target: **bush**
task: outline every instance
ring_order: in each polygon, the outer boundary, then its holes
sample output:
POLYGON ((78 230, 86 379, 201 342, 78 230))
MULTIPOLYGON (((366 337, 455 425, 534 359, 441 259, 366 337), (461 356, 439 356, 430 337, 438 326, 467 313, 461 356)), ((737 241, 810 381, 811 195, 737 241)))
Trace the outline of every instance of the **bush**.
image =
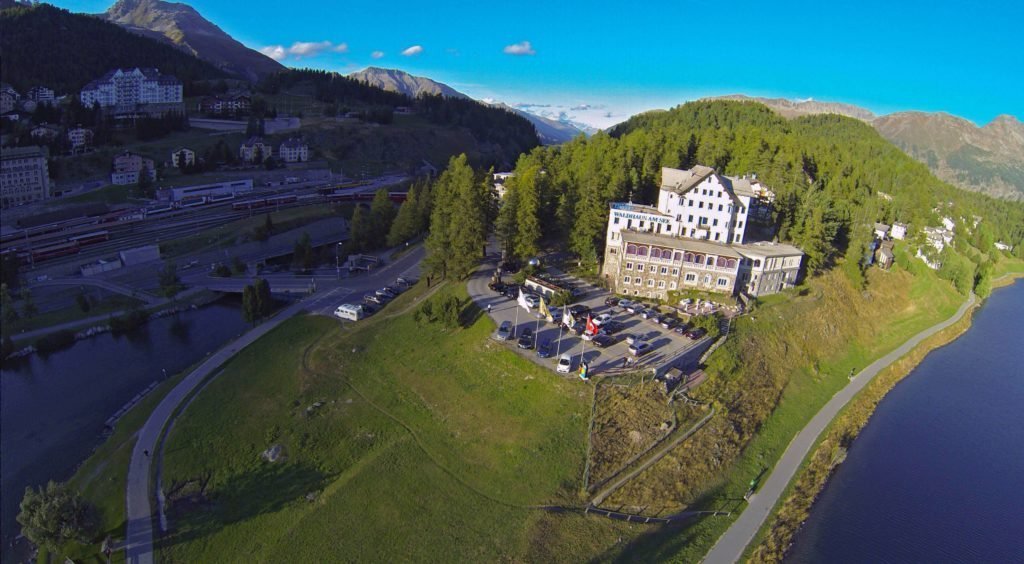
POLYGON ((452 329, 459 326, 462 307, 460 301, 454 296, 447 295, 432 298, 424 302, 414 313, 414 319, 419 323, 439 323, 446 329, 452 329))
POLYGON ((212 275, 216 277, 230 277, 232 274, 231 270, 225 265, 221 263, 216 266, 213 271, 212 275))
POLYGON ((17 519, 25 536, 35 544, 55 551, 66 542, 72 541, 86 543, 92 540, 97 533, 98 517, 94 507, 81 499, 80 495, 65 484, 60 484, 50 481, 45 487, 38 490, 26 488, 17 519))
POLYGON ((144 311, 139 309, 135 309, 122 316, 115 316, 111 317, 109 323, 111 328, 111 332, 116 335, 129 333, 139 328, 148 320, 149 314, 144 311))

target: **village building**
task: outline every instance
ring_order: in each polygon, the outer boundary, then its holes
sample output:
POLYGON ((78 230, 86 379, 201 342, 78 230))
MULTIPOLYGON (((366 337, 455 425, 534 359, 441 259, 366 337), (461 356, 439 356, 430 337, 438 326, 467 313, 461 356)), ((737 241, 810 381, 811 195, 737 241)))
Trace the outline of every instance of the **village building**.
POLYGON ((280 159, 286 163, 307 162, 309 154, 308 145, 300 138, 290 138, 281 143, 278 154, 280 159))
POLYGON ((93 144, 94 132, 90 129, 79 126, 68 130, 67 135, 72 152, 80 152, 93 144))
POLYGON ((875 263, 882 269, 887 270, 894 264, 895 256, 893 251, 894 241, 890 240, 882 242, 875 251, 874 258, 875 263))
POLYGON ((0 153, 0 207, 5 208, 48 199, 50 195, 50 180, 48 171, 47 156, 45 149, 37 147, 4 148, 0 153))
POLYGON ((245 141, 240 148, 239 154, 241 161, 249 163, 262 163, 268 158, 272 157, 273 153, 272 145, 265 143, 262 137, 254 136, 245 141))
POLYGON ((183 90, 182 84, 176 77, 161 74, 156 68, 136 68, 113 69, 100 78, 87 84, 80 92, 80 100, 84 106, 90 107, 96 104, 105 109, 109 109, 116 113, 144 112, 149 113, 161 113, 165 111, 181 110, 183 90))
POLYGON ((8 87, 0 89, 0 114, 7 114, 14 111, 20 98, 16 91, 8 87))
POLYGON ((174 168, 180 168, 195 165, 195 153, 193 150, 183 147, 176 149, 171 153, 171 163, 174 168))
POLYGON ((40 142, 48 143, 56 139, 60 136, 60 127, 53 125, 43 123, 32 128, 29 133, 33 140, 40 142))
POLYGON ((1013 250, 1013 246, 1003 242, 999 241, 1000 242, 995 242, 994 245, 998 250, 1005 251, 1011 251, 1013 250))
POLYGON ((882 223, 875 223, 873 227, 874 235, 876 239, 881 240, 885 240, 890 230, 890 226, 886 224, 882 223))
POLYGON ((240 94, 236 95, 229 95, 207 96, 201 99, 198 109, 201 113, 214 116, 222 116, 231 117, 243 115, 247 115, 251 109, 251 98, 247 95, 240 94))
POLYGON ((140 179, 140 175, 144 173, 148 176, 150 180, 156 181, 156 172, 153 160, 128 151, 114 157, 111 175, 111 183, 117 185, 122 185, 137 184, 140 179))
POLYGON ((515 175, 513 172, 499 172, 492 175, 493 181, 493 186, 498 198, 503 200, 507 191, 506 182, 515 175))
POLYGON ((42 86, 35 86, 30 88, 27 94, 28 98, 38 103, 44 103, 52 105, 55 101, 55 94, 53 90, 42 86))
POLYGON ((903 240, 907 237, 908 226, 899 222, 895 222, 892 226, 889 232, 890 237, 895 240, 903 240))

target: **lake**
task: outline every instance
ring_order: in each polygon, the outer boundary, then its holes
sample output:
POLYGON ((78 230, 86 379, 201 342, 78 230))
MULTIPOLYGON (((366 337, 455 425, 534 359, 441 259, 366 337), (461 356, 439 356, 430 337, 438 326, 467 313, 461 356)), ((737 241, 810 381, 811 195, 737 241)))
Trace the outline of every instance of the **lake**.
POLYGON ((17 362, 7 362, 0 372, 0 445, 2 496, 0 503, 5 561, 10 557, 10 543, 17 528, 15 518, 25 487, 43 485, 49 480, 65 481, 100 442, 105 421, 134 396, 155 381, 183 370, 243 332, 247 325, 242 321, 238 299, 226 298, 208 306, 151 321, 131 335, 116 337, 108 333, 78 342, 71 348, 46 356, 33 355, 17 362))
POLYGON ((786 560, 793 563, 894 562, 1024 562, 1024 333, 1024 279, 995 291, 974 317, 972 327, 956 341, 929 354, 920 365, 885 397, 822 493, 786 560))

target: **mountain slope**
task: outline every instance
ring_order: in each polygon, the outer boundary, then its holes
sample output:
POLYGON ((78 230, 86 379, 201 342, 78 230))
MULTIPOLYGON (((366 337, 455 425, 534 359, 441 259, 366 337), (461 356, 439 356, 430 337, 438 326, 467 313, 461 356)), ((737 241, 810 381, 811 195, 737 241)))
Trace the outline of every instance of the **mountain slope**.
POLYGON ((425 77, 415 76, 400 70, 369 67, 363 70, 349 74, 350 78, 362 81, 379 88, 403 94, 411 98, 415 98, 421 94, 439 95, 456 98, 469 98, 469 97, 444 84, 425 77))
POLYGON ((23 92, 32 86, 45 85, 60 93, 74 93, 90 81, 117 67, 155 67, 180 79, 187 86, 193 80, 223 78, 226 74, 211 65, 164 43, 141 37, 93 16, 77 14, 45 4, 15 6, 0 11, 0 72, 4 80, 23 92))
MULTIPOLYGON (((471 99, 470 97, 443 83, 424 77, 415 76, 400 70, 369 67, 363 70, 349 74, 349 77, 382 89, 400 93, 413 98, 423 94, 439 95, 455 98, 471 99)), ((580 134, 581 130, 575 126, 550 119, 500 103, 489 103, 490 106, 501 108, 517 114, 528 120, 533 125, 542 144, 549 145, 564 143, 580 134)))
POLYGON ((1024 125, 1013 116, 1001 115, 982 128, 964 119, 942 113, 900 112, 880 117, 871 123, 885 137, 914 158, 926 164, 938 177, 962 188, 1010 199, 1024 200, 1024 125))
POLYGON ((1024 124, 1010 115, 1001 115, 984 127, 979 128, 967 120, 944 113, 902 112, 878 116, 866 109, 847 104, 815 101, 794 101, 778 98, 763 98, 740 95, 729 95, 712 99, 719 99, 760 102, 786 118, 820 114, 840 114, 870 123, 881 135, 915 159, 926 164, 936 176, 962 189, 981 192, 1007 199, 1024 200, 1024 124))
POLYGON ((282 70, 284 66, 263 54, 244 46, 214 24, 204 18, 194 9, 186 4, 167 2, 160 0, 119 0, 100 16, 140 35, 167 41, 231 74, 253 81, 264 75, 282 70))

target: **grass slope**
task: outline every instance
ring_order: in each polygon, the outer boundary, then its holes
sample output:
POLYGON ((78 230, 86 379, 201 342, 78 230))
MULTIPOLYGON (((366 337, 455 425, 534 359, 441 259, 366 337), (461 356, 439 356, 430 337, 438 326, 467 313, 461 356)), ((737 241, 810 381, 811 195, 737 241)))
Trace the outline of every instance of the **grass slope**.
MULTIPOLYGON (((179 419, 166 446, 165 488, 171 490, 173 533, 161 542, 161 557, 168 562, 246 560, 480 560, 584 559, 604 552, 620 537, 634 535, 634 526, 573 515, 552 515, 526 506, 550 503, 575 504, 583 467, 590 391, 582 385, 546 371, 488 339, 494 325, 470 305, 463 328, 448 332, 435 325, 419 326, 409 314, 384 317, 404 304, 396 303, 379 315, 351 328, 323 318, 304 317, 291 320, 236 357, 179 419), (272 465, 260 460, 259 453, 274 443, 283 446, 284 460, 272 465)), ((443 288, 467 302, 463 288, 443 288)))

